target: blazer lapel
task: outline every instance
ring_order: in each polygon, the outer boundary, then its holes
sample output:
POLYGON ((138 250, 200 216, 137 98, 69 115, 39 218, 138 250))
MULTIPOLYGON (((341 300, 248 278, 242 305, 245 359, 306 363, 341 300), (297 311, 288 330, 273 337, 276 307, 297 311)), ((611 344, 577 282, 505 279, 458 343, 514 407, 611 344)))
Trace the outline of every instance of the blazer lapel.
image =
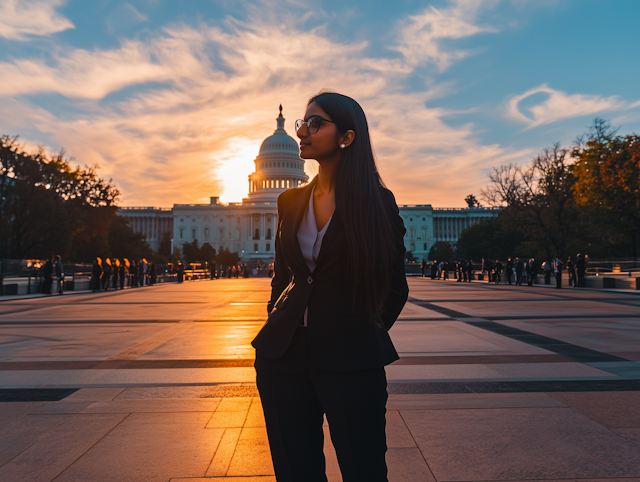
POLYGON ((293 222, 290 228, 289 237, 295 259, 301 267, 303 267, 306 272, 310 272, 301 250, 298 239, 297 234, 303 218, 306 209, 308 205, 311 193, 318 178, 314 178, 300 193, 295 206, 293 207, 292 212, 294 213, 293 222))

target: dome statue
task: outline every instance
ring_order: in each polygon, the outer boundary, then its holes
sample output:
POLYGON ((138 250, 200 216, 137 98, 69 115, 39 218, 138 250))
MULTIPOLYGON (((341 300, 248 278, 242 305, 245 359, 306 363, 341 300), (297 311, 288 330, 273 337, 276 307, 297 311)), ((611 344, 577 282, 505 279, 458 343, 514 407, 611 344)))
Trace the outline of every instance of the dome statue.
POLYGON ((279 106, 280 113, 276 120, 277 127, 273 134, 265 139, 262 143, 258 155, 255 160, 255 172, 249 175, 249 198, 245 201, 252 202, 276 202, 279 194, 285 190, 303 185, 308 182, 308 177, 304 171, 304 161, 299 155, 299 147, 297 141, 287 134, 284 128, 285 120, 282 114, 282 105, 279 106))

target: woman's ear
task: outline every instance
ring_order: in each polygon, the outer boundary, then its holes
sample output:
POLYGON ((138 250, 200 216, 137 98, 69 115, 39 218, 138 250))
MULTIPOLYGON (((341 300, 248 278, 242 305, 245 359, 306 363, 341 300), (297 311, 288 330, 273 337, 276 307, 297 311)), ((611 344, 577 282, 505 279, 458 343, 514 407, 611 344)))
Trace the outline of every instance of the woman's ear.
POLYGON ((352 144, 355 139, 355 132, 352 130, 348 130, 342 137, 340 141, 340 146, 341 148, 345 148, 352 144))

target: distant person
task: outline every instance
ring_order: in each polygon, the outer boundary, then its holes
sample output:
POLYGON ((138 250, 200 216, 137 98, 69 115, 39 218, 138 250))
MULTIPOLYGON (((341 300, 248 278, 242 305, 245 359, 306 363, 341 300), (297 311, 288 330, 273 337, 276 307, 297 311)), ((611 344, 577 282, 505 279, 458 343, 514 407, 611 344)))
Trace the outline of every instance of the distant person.
POLYGON ((64 269, 60 255, 57 254, 55 264, 55 272, 58 283, 57 294, 62 296, 64 293, 64 288, 63 290, 64 282, 64 276, 65 278, 64 269))
POLYGON ((136 260, 132 260, 131 265, 129 269, 130 279, 129 283, 130 287, 137 287, 138 285, 138 264, 136 260))
POLYGON ((437 260, 434 260, 431 264, 431 279, 433 280, 436 278, 438 266, 437 260))
POLYGON ((113 267, 112 282, 112 286, 116 291, 119 287, 119 283, 120 269, 121 264, 119 259, 115 258, 116 259, 112 259, 113 267))
POLYGON ((51 294, 52 290, 53 279, 54 265, 54 258, 52 255, 45 263, 43 267, 43 277, 42 290, 41 290, 43 294, 51 294))
POLYGON ((124 289, 128 275, 128 270, 129 262, 127 258, 123 258, 120 268, 119 278, 120 282, 120 289, 124 289))
POLYGON ((554 288, 560 289, 562 286, 562 271, 564 267, 564 263, 560 260, 558 256, 556 255, 553 266, 556 280, 556 287, 554 288))
POLYGON ((184 280, 184 265, 180 262, 182 261, 178 260, 177 269, 177 279, 178 283, 182 283, 184 280))
POLYGON ((586 261, 584 256, 578 253, 576 260, 576 265, 577 287, 586 287, 586 281, 585 277, 586 271, 586 261))
POLYGON ((548 260, 544 262, 544 275, 545 285, 550 285, 551 283, 551 276, 553 272, 554 268, 553 267, 553 263, 548 260))
POLYGON ((112 269, 112 263, 110 258, 106 258, 104 262, 103 267, 102 286, 104 291, 108 291, 110 289, 110 285, 112 269))
POLYGON ((467 282, 471 282, 474 278, 474 271, 473 260, 469 260, 466 265, 467 281, 467 282))
POLYGON ((156 269, 155 262, 150 262, 149 265, 149 285, 151 286, 155 284, 156 282, 156 269))
POLYGON ((101 280, 103 270, 102 269, 102 262, 101 258, 97 257, 94 261, 92 268, 91 288, 94 293, 100 290, 101 280))
POLYGON ((457 282, 461 282, 466 281, 466 272, 465 268, 466 264, 466 260, 461 260, 463 261, 459 261, 456 265, 457 277, 457 282))
POLYGON ((527 282, 528 286, 532 286, 535 282, 537 285, 537 276, 538 272, 537 265, 534 258, 530 258, 526 265, 526 269, 528 278, 527 282))
POLYGON ((512 259, 508 257, 505 268, 505 274, 509 285, 511 285, 514 271, 514 264, 512 259))
POLYGON ((567 258, 566 267, 568 275, 568 285, 574 288, 577 283, 576 284, 576 280, 575 265, 571 256, 567 258))
POLYGON ((421 262, 421 267, 422 277, 426 277, 427 269, 427 263, 425 259, 423 258, 421 262))
POLYGON ((521 286, 522 284, 522 274, 524 267, 523 262, 520 258, 516 257, 515 260, 514 264, 515 272, 515 282, 516 286, 521 286))
POLYGON ((139 268, 139 282, 140 286, 144 286, 148 284, 146 281, 147 276, 148 272, 148 266, 147 262, 145 258, 144 257, 141 261, 140 259, 139 268))
POLYGON ((496 258, 495 265, 495 276, 494 283, 496 284, 500 284, 501 282, 501 275, 503 271, 503 264, 497 259, 496 258))

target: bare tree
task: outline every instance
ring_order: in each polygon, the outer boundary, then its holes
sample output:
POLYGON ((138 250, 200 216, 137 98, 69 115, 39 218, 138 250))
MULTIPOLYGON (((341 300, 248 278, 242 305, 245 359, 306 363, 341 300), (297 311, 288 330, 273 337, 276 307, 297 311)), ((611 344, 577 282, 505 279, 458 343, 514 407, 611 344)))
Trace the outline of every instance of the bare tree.
POLYGON ((509 164, 494 168, 489 175, 491 183, 481 191, 481 196, 488 205, 494 207, 504 207, 504 217, 530 239, 538 239, 546 248, 548 256, 557 253, 561 256, 565 255, 576 215, 571 188, 575 182, 572 170, 573 160, 570 155, 571 151, 557 143, 535 156, 529 166, 509 164))

